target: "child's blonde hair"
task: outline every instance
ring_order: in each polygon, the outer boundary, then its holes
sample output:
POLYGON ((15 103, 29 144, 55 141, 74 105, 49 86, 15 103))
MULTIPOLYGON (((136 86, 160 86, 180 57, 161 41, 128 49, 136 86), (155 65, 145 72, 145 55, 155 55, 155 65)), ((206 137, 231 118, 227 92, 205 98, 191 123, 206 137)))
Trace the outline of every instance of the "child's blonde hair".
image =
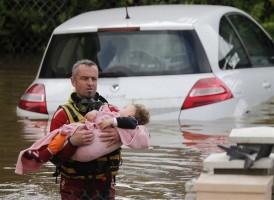
POLYGON ((135 116, 134 116, 136 120, 137 120, 139 125, 144 125, 148 123, 149 123, 150 118, 150 114, 148 110, 146 109, 144 105, 140 104, 132 104, 134 105, 136 110, 135 112, 135 116))

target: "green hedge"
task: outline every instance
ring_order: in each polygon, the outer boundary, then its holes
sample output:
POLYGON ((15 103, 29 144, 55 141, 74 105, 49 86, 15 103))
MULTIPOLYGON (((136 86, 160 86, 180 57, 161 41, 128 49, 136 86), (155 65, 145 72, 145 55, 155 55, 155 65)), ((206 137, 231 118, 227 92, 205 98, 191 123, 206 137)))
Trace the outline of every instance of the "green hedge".
POLYGON ((245 0, 141 0, 62 0, 0 0, 0 47, 0 53, 17 54, 34 53, 38 53, 43 51, 54 28, 66 20, 80 13, 88 11, 115 7, 128 6, 142 5, 161 4, 202 4, 227 5, 237 7, 244 10, 249 13, 262 24, 265 29, 274 37, 274 3, 270 0, 252 0, 252 3, 249 3, 245 0))
POLYGON ((271 35, 273 39, 274 37, 274 22, 264 22, 266 23, 262 23, 262 25, 266 31, 270 34, 270 37, 271 35))

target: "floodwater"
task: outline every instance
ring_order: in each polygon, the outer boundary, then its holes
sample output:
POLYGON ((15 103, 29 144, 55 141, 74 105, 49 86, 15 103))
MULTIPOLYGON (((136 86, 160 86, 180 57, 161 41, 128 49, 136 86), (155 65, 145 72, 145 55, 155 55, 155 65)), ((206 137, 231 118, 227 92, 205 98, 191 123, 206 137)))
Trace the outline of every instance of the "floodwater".
MULTIPOLYGON (((215 144, 227 143, 227 132, 218 130, 219 134, 211 135, 201 135, 190 132, 181 133, 177 122, 166 122, 164 123, 154 123, 149 125, 149 129, 151 134, 151 147, 146 150, 137 150, 122 149, 123 162, 117 178, 117 194, 116 199, 184 199, 184 183, 194 177, 198 176, 202 168, 202 161, 209 153, 219 151, 215 144)), ((20 96, 35 77, 40 58, 38 57, 25 59, 17 58, 0 58, 0 104, 2 105, 0 119, 0 199, 11 200, 16 199, 25 200, 45 200, 60 199, 59 192, 59 185, 55 183, 55 179, 51 176, 55 168, 49 162, 40 172, 22 176, 14 174, 15 165, 19 151, 31 145, 32 142, 44 135, 48 129, 48 121, 34 121, 23 119, 19 119, 16 115, 16 106, 20 96)), ((244 118, 239 118, 237 122, 241 126, 254 125, 273 125, 274 119, 274 99, 258 107, 258 112, 254 112, 244 118)))

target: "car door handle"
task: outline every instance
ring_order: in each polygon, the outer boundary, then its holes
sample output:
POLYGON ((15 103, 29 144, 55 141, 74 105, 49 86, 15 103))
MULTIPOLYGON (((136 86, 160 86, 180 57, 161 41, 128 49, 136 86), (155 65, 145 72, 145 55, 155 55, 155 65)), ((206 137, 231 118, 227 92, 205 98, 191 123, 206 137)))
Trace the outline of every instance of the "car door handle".
POLYGON ((265 81, 262 83, 263 88, 267 89, 271 88, 271 84, 269 82, 265 81))

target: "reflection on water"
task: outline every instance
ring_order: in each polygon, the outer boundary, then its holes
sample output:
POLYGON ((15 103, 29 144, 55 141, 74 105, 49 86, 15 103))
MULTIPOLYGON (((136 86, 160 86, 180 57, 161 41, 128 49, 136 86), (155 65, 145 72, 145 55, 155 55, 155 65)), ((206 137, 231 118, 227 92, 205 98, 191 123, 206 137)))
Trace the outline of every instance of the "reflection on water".
MULTIPOLYGON (((117 179, 117 199, 184 199, 184 183, 201 172, 202 164, 202 159, 211 152, 220 151, 216 148, 216 144, 227 143, 227 133, 223 132, 217 135, 192 134, 196 131, 180 133, 177 122, 168 123, 150 124, 148 127, 151 133, 151 147, 146 150, 135 150, 123 149, 123 164, 117 179)), ((34 199, 43 199, 47 200, 54 199, 59 199, 58 186, 52 176, 55 167, 51 164, 47 164, 40 172, 21 176, 14 174, 15 165, 19 151, 31 145, 32 142, 43 136, 48 131, 48 121, 34 121, 22 119, 17 119, 15 111, 15 107, 20 96, 33 79, 37 69, 38 61, 31 64, 27 61, 19 60, 4 60, 0 60, 0 102, 2 106, 0 118, 0 150, 1 154, 0 161, 0 199, 34 199)), ((251 113, 243 118, 238 119, 237 123, 242 125, 249 124, 253 125, 262 124, 273 124, 273 110, 274 101, 260 107, 257 112, 251 113)))
POLYGON ((185 132, 181 135, 183 135, 184 139, 183 143, 188 147, 199 150, 200 152, 204 152, 207 154, 203 156, 205 156, 209 154, 209 153, 218 152, 221 150, 217 147, 217 144, 224 144, 228 143, 228 137, 225 135, 214 135, 194 134, 189 132, 185 132))
MULTIPOLYGON (((177 129, 172 130, 166 129, 166 135, 164 135, 165 130, 163 126, 152 125, 149 129, 151 130, 151 134, 152 146, 146 150, 135 150, 123 149, 123 164, 121 167, 120 173, 117 179, 117 199, 183 199, 184 193, 184 182, 199 174, 201 166, 200 152, 183 147, 182 142, 183 138, 177 129), (158 132, 156 127, 161 127, 161 131, 158 132)), ((0 141, 10 145, 3 148, 1 143, 1 149, 8 150, 11 154, 7 160, 1 160, 1 170, 0 197, 7 199, 59 199, 58 188, 52 175, 55 167, 49 163, 38 173, 28 174, 30 175, 20 176, 13 174, 17 155, 20 150, 30 145, 35 140, 45 134, 47 129, 47 122, 40 121, 18 120, 15 124, 23 129, 12 133, 12 140, 8 141, 5 139, 0 141), (20 143, 20 147, 16 146, 11 146, 12 141, 15 145, 20 143)), ((173 123, 172 127, 176 126, 173 123)))
POLYGON ((19 119, 17 122, 22 124, 22 130, 24 139, 30 141, 34 141, 39 139, 43 136, 46 135, 47 131, 49 131, 49 124, 48 120, 33 120, 23 119, 19 119))
POLYGON ((180 148, 158 147, 154 147, 143 152, 135 152, 129 151, 123 152, 125 164, 122 166, 121 173, 118 177, 118 184, 119 196, 131 199, 183 199, 184 189, 184 183, 195 175, 199 174, 200 168, 201 168, 200 163, 201 163, 198 152, 180 148))

